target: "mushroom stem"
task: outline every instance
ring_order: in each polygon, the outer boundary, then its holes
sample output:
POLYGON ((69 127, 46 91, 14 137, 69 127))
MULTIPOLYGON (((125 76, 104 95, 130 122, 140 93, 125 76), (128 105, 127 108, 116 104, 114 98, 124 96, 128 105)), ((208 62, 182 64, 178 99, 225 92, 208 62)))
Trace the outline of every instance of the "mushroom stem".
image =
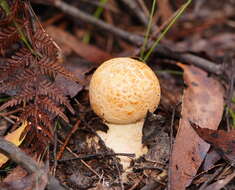
MULTIPOLYGON (((140 157, 141 156, 146 153, 147 153, 147 148, 143 146, 142 141, 142 131, 144 120, 135 123, 127 124, 116 124, 106 123, 107 126, 108 124, 109 129, 107 133, 99 131, 97 132, 102 139, 105 143, 107 147, 112 149, 114 152, 119 153, 124 153, 135 154, 136 158, 140 157)), ((130 166, 131 158, 124 156, 119 156, 122 166, 123 164, 123 169, 125 170, 130 166)))

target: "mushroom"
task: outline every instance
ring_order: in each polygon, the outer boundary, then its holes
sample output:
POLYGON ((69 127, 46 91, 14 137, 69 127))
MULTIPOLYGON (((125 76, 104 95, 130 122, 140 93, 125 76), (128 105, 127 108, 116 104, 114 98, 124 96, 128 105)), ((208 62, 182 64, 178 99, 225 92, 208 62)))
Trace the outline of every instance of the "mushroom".
MULTIPOLYGON (((89 92, 90 103, 93 110, 98 116, 104 120, 104 122, 109 128, 107 133, 98 131, 99 135, 105 143, 107 147, 111 148, 115 153, 127 153, 134 154, 138 157, 141 156, 147 152, 147 148, 142 146, 142 129, 145 117, 148 111, 154 112, 158 105, 160 100, 160 87, 159 82, 154 72, 144 63, 131 58, 121 57, 123 58, 114 58, 103 63, 98 68, 94 73, 90 81, 89 92)), ((129 157, 119 157, 124 170, 128 168, 131 160, 129 157)))

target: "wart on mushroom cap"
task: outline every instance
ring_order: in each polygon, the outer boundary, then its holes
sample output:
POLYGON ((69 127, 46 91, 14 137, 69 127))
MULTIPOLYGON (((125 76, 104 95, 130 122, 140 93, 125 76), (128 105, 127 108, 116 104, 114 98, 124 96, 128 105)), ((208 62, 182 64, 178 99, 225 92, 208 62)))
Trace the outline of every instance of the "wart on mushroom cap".
MULTIPOLYGON (((160 100, 160 87, 158 79, 152 70, 144 63, 131 58, 115 58, 105 62, 96 70, 91 79, 89 88, 90 104, 95 113, 104 120, 109 127, 109 130, 107 134, 102 132, 99 133, 101 137, 105 142, 107 147, 112 148, 115 152, 122 153, 134 153, 139 156, 145 153, 141 143, 143 119, 145 118, 147 111, 154 112, 158 105, 160 100)), ((124 167, 127 167, 129 161, 128 160, 124 167)), ((129 158, 122 158, 121 161, 122 161, 129 158)))

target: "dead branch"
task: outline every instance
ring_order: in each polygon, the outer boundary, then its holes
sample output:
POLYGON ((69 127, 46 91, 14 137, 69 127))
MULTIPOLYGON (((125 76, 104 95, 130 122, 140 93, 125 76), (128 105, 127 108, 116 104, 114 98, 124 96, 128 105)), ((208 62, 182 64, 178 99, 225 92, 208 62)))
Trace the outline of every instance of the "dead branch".
MULTIPOLYGON (((114 26, 110 24, 104 22, 70 5, 60 0, 56 0, 54 4, 55 6, 67 14, 91 24, 108 31, 128 41, 137 46, 141 46, 142 45, 144 41, 144 37, 134 34, 128 32, 114 26)), ((188 53, 181 53, 174 51, 167 47, 163 45, 159 44, 155 50, 156 54, 160 56, 184 63, 189 64, 191 64, 201 68, 207 71, 208 72, 213 73, 219 75, 223 72, 220 65, 217 65, 213 62, 192 54, 188 53)), ((149 41, 148 43, 148 47, 152 47, 153 41, 149 41)))
MULTIPOLYGON (((5 140, 4 138, 0 137, 0 151, 7 156, 12 160, 23 167, 25 169, 30 173, 34 173, 38 175, 37 176, 45 175, 45 171, 41 168, 38 165, 36 161, 31 158, 19 149, 18 147, 11 143, 5 140)), ((63 187, 55 177, 48 175, 48 182, 47 189, 50 190, 56 190, 54 189, 61 190, 65 190, 68 188, 63 187)))
POLYGON ((72 6, 62 1, 58 0, 59 1, 55 1, 54 5, 58 8, 60 9, 67 14, 73 16, 71 17, 77 18, 80 20, 86 21, 86 22, 91 24, 108 31, 124 39, 125 39, 138 46, 142 45, 143 41, 143 38, 140 36, 129 33, 121 29, 117 28, 110 24, 104 22, 72 6))
POLYGON ((148 24, 148 19, 142 10, 141 10, 136 1, 130 0, 122 0, 122 2, 126 4, 133 12, 146 27, 148 24))

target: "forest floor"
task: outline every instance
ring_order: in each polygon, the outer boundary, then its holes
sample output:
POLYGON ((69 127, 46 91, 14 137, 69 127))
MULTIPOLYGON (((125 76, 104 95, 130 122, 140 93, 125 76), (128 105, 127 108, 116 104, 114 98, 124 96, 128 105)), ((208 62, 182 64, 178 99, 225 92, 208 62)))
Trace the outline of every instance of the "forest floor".
MULTIPOLYGON (((64 67, 75 75, 83 84, 66 79, 59 75, 55 76, 55 82, 69 98, 75 114, 65 110, 69 123, 54 117, 56 130, 53 140, 39 156, 46 164, 45 172, 49 172, 59 180, 68 189, 91 189, 95 190, 104 189, 152 190, 205 189, 235 189, 234 176, 235 150, 234 145, 235 129, 235 95, 234 90, 235 68, 234 60, 235 38, 235 1, 231 0, 218 1, 210 0, 198 0, 191 3, 174 23, 148 57, 142 56, 147 55, 149 47, 167 28, 179 9, 185 5, 186 1, 180 0, 164 0, 158 1, 152 19, 152 24, 145 51, 142 52, 153 1, 142 0, 130 1, 131 7, 126 0, 93 1, 81 0, 57 1, 62 3, 53 4, 57 0, 36 0, 31 2, 34 11, 46 32, 62 50, 64 67), (139 158, 131 157, 132 161, 129 169, 124 172, 118 156, 121 152, 114 152, 106 146, 97 133, 98 130, 107 132, 108 128, 103 122, 92 110, 89 101, 89 82, 93 73, 101 63, 111 58, 122 57, 146 58, 146 63, 155 73, 159 78, 161 89, 161 98, 160 105, 154 113, 150 113, 146 116, 143 131, 143 144, 148 147, 148 153, 139 158)), ((3 181, 0 185, 1 189, 30 189, 30 182, 33 178, 22 179, 26 172, 11 161, 2 166, 1 173, 3 181), (18 184, 25 184, 18 187, 12 183, 17 179, 21 179, 18 184)), ((2 135, 10 131, 11 123, 9 119, 15 121, 14 113, 7 116, 1 117, 2 135)), ((22 142, 21 149, 32 157, 36 157, 35 150, 26 142, 22 142)), ((42 182, 47 183, 48 178, 42 182)), ((43 190, 45 186, 39 187, 43 190)))

